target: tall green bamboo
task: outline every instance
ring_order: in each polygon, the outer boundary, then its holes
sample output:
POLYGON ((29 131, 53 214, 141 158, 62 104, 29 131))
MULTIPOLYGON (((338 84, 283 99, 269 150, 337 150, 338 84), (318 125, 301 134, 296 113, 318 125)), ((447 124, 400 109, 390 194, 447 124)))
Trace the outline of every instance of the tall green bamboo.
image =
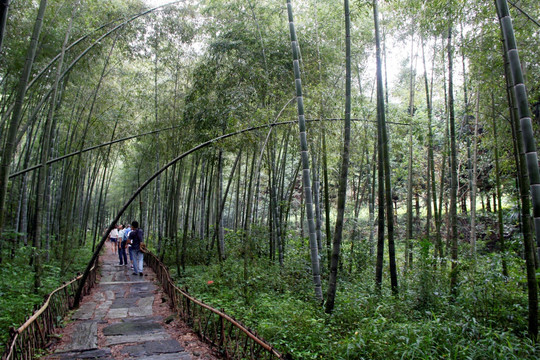
POLYGON ((45 122, 42 135, 41 160, 42 168, 39 170, 37 188, 37 200, 35 218, 35 229, 34 234, 36 249, 34 260, 34 266, 35 270, 34 283, 35 290, 37 291, 41 285, 41 255, 39 251, 41 247, 42 226, 43 218, 42 214, 45 203, 45 194, 50 184, 48 177, 48 169, 47 162, 49 155, 49 151, 51 147, 52 132, 54 128, 54 117, 57 109, 58 89, 61 76, 65 53, 68 43, 70 37, 73 20, 76 11, 78 7, 78 0, 74 6, 62 47, 60 59, 57 66, 56 76, 54 81, 50 107, 45 122))
POLYGON ((498 226, 500 247, 502 255, 502 272, 503 276, 508 277, 508 272, 506 258, 506 249, 504 235, 504 225, 503 221, 502 200, 502 193, 500 173, 499 157, 498 134, 496 117, 495 112, 495 102, 493 92, 491 95, 492 109, 493 131, 494 141, 494 145, 493 149, 495 158, 495 170, 496 182, 497 204, 498 226))
POLYGON ((322 301, 323 297, 322 292, 316 233, 314 218, 311 185, 308 149, 304 111, 304 107, 300 74, 298 45, 294 24, 291 0, 287 0, 288 17, 291 40, 296 93, 297 98, 298 120, 300 135, 301 154, 303 171, 303 184, 305 199, 305 206, 309 230, 309 239, 312 271, 315 294, 317 300, 322 301))
POLYGON ((333 240, 333 244, 330 267, 330 276, 327 293, 326 305, 325 312, 330 313, 333 311, 337 286, 337 276, 343 229, 345 207, 347 187, 347 183, 349 163, 349 154, 351 126, 351 50, 350 27, 350 19, 349 0, 344 0, 345 29, 346 33, 346 74, 345 99, 344 143, 342 153, 342 163, 339 184, 338 195, 337 216, 333 240))
MULTIPOLYGON (((151 176, 139 186, 120 210, 110 224, 103 235, 86 268, 83 273, 74 297, 74 307, 78 307, 81 297, 82 291, 91 269, 97 258, 111 230, 135 199, 140 197, 141 192, 160 174, 179 161, 198 150, 202 149, 222 140, 245 133, 258 130, 270 126, 276 126, 295 123, 293 121, 282 122, 262 125, 240 130, 214 138, 198 145, 183 153, 172 160, 164 166, 157 172, 151 176)), ((294 182, 291 183, 291 195, 292 191, 294 182)), ((228 187, 224 196, 226 198, 228 187)), ((194 163, 193 166, 194 167, 199 165, 194 163)), ((296 172, 293 179, 296 179, 296 172)), ((180 268, 177 273, 181 273, 180 268)))
POLYGON ((4 0, 0 1, 0 51, 1 53, 5 31, 8 15, 8 9, 10 4, 10 0, 4 0))
MULTIPOLYGON (((16 98, 13 112, 9 122, 8 130, 0 166, 0 237, 3 232, 5 217, 5 207, 9 176, 10 165, 17 145, 16 142, 18 127, 22 116, 23 104, 25 98, 27 85, 31 74, 44 16, 47 5, 47 0, 41 0, 40 3, 36 20, 34 26, 29 47, 26 56, 24 67, 18 84, 16 98)), ((0 240, 0 264, 2 261, 2 245, 3 240, 0 240)))
POLYGON ((391 180, 389 154, 388 137, 386 126, 385 104, 382 75, 382 68, 380 38, 378 14, 378 0, 373 0, 373 5, 377 66, 377 102, 378 130, 381 135, 382 158, 379 162, 383 161, 384 183, 384 199, 379 198, 380 202, 384 201, 386 205, 386 213, 390 271, 391 287, 394 294, 398 292, 397 273, 397 268, 395 258, 394 229, 394 219, 392 197, 391 180))
POLYGON ((436 255, 442 257, 442 244, 440 228, 440 214, 437 210, 437 197, 435 173, 433 145, 433 138, 432 123, 433 117, 432 104, 428 82, 427 70, 425 58, 424 43, 422 38, 422 53, 424 72, 424 82, 425 88, 428 119, 428 183, 428 199, 432 196, 433 202, 429 201, 427 203, 428 208, 426 229, 428 240, 430 237, 430 231, 431 227, 430 223, 431 219, 431 210, 433 205, 433 213, 436 225, 435 238, 436 249, 441 251, 436 255))
POLYGON ((256 164, 256 160, 258 149, 258 144, 254 147, 254 152, 250 167, 246 158, 246 169, 249 165, 249 178, 247 186, 247 190, 245 218, 242 237, 244 249, 243 250, 243 280, 244 280, 242 288, 246 303, 249 303, 249 293, 248 289, 249 285, 249 264, 251 264, 253 256, 253 240, 251 234, 251 223, 252 221, 251 212, 253 204, 253 181, 256 164))
MULTIPOLYGON (((469 187, 469 193, 470 207, 472 212, 473 204, 473 167, 471 147, 471 141, 469 109, 469 99, 468 92, 467 83, 466 60, 464 51, 464 47, 462 45, 461 50, 462 65, 463 75, 463 84, 464 106, 464 116, 465 136, 467 152, 467 167, 469 187)), ((473 222, 476 220, 471 216, 470 222, 471 230, 470 238, 472 243, 476 241, 475 237, 476 235, 473 228, 473 222)), ((463 26, 461 22, 460 25, 461 30, 460 32, 462 44, 464 42, 463 35, 463 26)), ((463 204, 466 204, 466 201, 463 201, 463 204)))
MULTIPOLYGON (((515 105, 517 109, 523 145, 522 150, 525 154, 529 180, 530 184, 530 193, 532 201, 534 222, 536 233, 537 248, 536 250, 538 255, 538 242, 540 239, 540 173, 538 165, 538 158, 526 88, 524 81, 522 70, 511 18, 509 14, 508 5, 506 0, 496 0, 495 3, 499 18, 501 29, 504 37, 505 49, 511 72, 513 93, 515 98, 515 105)), ((538 288, 535 271, 532 265, 534 258, 534 249, 528 249, 527 241, 525 239, 529 303, 529 334, 535 341, 538 336, 538 288)))
POLYGON ((477 187, 477 177, 478 143, 478 124, 480 113, 480 94, 479 89, 477 89, 476 100, 476 113, 475 120, 473 137, 472 162, 471 185, 471 203, 470 207, 471 221, 470 219, 471 229, 470 235, 471 251, 473 257, 476 257, 477 244, 476 225, 476 209, 477 187))
MULTIPOLYGON (((193 195, 193 191, 196 186, 196 177, 198 170, 200 160, 200 156, 194 156, 191 171, 187 185, 188 189, 187 198, 187 203, 185 207, 184 216, 184 222, 182 230, 182 234, 181 251, 180 260, 182 271, 183 273, 185 270, 186 254, 188 237, 189 233, 189 220, 190 206, 192 201, 193 195)), ((178 272, 180 270, 177 268, 178 272)))
POLYGON ((450 196, 450 212, 451 234, 450 242, 451 244, 451 262, 452 260, 450 279, 450 285, 452 293, 455 294, 457 285, 458 257, 458 240, 457 217, 457 186, 458 182, 457 177, 457 150, 455 126, 454 100, 453 79, 453 61, 452 38, 452 26, 450 25, 448 29, 447 47, 449 76, 448 77, 448 106, 449 114, 450 136, 451 179, 450 196))
MULTIPOLYGON (((412 203, 413 191, 413 130, 414 108, 415 80, 415 72, 413 60, 414 54, 414 29, 411 38, 410 72, 409 97, 409 109, 410 123, 408 131, 409 133, 409 148, 408 171, 407 194, 407 230, 405 254, 405 266, 407 270, 411 268, 413 256, 412 250, 413 230, 413 207, 412 203)), ((428 195, 429 193, 429 185, 428 187, 428 195)))

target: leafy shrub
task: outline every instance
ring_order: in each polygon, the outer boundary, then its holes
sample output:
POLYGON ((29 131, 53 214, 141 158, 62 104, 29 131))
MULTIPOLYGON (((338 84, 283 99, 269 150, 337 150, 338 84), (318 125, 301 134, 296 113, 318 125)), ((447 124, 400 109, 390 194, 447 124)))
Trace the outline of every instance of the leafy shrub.
POLYGON ((539 348, 526 337, 526 293, 523 286, 524 276, 522 260, 510 254, 506 254, 511 274, 507 279, 501 275, 501 256, 489 253, 477 255, 476 264, 464 257, 460 264, 460 280, 457 297, 453 300, 449 293, 448 273, 450 269, 441 265, 441 259, 432 257, 433 248, 430 242, 421 239, 415 249, 414 266, 400 277, 400 293, 396 296, 391 295, 386 267, 382 294, 377 293, 372 274, 359 264, 352 273, 343 274, 338 281, 336 307, 331 315, 325 314, 322 307, 314 299, 309 257, 302 239, 292 239, 286 244, 287 260, 283 267, 256 253, 248 261, 247 280, 245 280, 242 238, 239 233, 229 233, 227 248, 233 253, 225 262, 205 266, 188 266, 180 284, 188 287, 191 293, 205 301, 239 319, 283 352, 291 353, 296 359, 539 359, 539 348))
POLYGON ((44 295, 48 294, 63 282, 71 279, 76 276, 77 272, 82 272, 86 266, 91 253, 90 244, 73 252, 72 258, 67 261, 63 272, 60 268, 60 261, 52 257, 48 263, 43 264, 41 280, 42 285, 37 294, 34 290, 34 270, 29 262, 33 249, 32 247, 21 247, 14 254, 12 258, 5 259, 0 268, 0 348, 4 348, 6 342, 9 338, 9 331, 11 327, 17 328, 43 303, 44 295))

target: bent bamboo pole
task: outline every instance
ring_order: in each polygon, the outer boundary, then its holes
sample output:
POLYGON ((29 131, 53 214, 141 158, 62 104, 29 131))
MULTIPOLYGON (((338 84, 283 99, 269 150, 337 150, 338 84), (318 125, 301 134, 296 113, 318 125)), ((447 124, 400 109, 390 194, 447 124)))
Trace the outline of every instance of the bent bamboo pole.
MULTIPOLYGON (((38 311, 37 311, 20 326, 17 329, 13 330, 13 334, 11 340, 10 338, 11 343, 9 346, 9 351, 4 354, 1 359, 11 360, 17 339, 20 333, 21 334, 37 320, 48 308, 52 298, 55 294, 65 289, 69 286, 83 277, 83 275, 78 275, 78 276, 54 290, 47 297, 45 301, 38 311)), ((95 263, 89 271, 94 271, 96 267, 95 263)))
POLYGON ((279 358, 281 358, 281 354, 278 352, 270 345, 258 337, 254 334, 242 324, 225 313, 216 309, 193 297, 188 293, 175 285, 170 275, 165 266, 152 252, 146 251, 146 254, 152 257, 154 262, 159 266, 163 268, 162 270, 165 274, 168 284, 172 289, 177 291, 184 297, 188 299, 195 304, 210 311, 231 323, 236 327, 243 332, 250 338, 259 345, 279 358))
MULTIPOLYGON (((180 125, 156 130, 140 134, 134 135, 99 144, 58 157, 47 161, 47 165, 58 162, 67 158, 74 156, 93 150, 113 144, 148 135, 159 133, 163 131, 172 130, 181 127, 180 125)), ((9 177, 11 179, 42 167, 42 164, 38 164, 10 174, 9 177)), ((328 118, 326 119, 309 119, 305 122, 324 121, 341 121, 344 119, 338 118, 328 118)), ((283 122, 268 124, 261 127, 270 126, 275 126, 291 124, 295 122, 286 121, 288 122, 283 122)), ((386 122, 389 124, 408 126, 411 124, 398 122, 386 122)), ((354 118, 350 121, 362 121, 375 122, 375 121, 354 118)), ((259 127, 249 130, 251 131, 259 129, 259 127)))

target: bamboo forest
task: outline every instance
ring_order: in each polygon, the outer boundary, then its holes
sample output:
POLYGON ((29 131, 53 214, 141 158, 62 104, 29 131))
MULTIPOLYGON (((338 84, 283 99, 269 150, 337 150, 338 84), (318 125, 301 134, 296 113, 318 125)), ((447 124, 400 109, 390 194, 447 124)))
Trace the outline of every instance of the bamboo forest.
MULTIPOLYGON (((107 267, 106 255, 115 253, 111 235, 119 224, 134 224, 144 232, 145 262, 152 254, 167 267, 174 286, 245 325, 285 359, 539 359, 540 175, 536 144, 540 136, 540 5, 538 0, 179 0, 0 0, 0 352, 10 347, 9 341, 51 292, 79 274, 76 292, 65 299, 73 312, 87 291, 92 265, 107 267)), ((69 317, 54 315, 55 329, 69 326, 69 317)), ((44 344, 54 340, 39 329, 44 344)), ((48 355, 43 345, 33 358, 48 355)), ((222 358, 259 358, 255 356, 228 356, 222 358)))

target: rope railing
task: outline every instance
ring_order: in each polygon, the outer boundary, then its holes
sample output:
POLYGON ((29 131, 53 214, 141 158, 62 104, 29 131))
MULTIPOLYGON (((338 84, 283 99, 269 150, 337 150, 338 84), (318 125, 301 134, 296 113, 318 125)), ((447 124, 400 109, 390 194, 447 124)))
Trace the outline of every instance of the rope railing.
MULTIPOLYGON (((3 360, 16 360, 20 359, 27 360, 34 359, 39 350, 45 348, 49 343, 51 334, 67 314, 73 305, 74 295, 82 276, 81 274, 50 293, 46 298, 42 306, 23 324, 18 329, 10 328, 10 339, 7 344, 4 353, 1 358, 3 360)), ((97 259, 94 265, 85 284, 83 292, 86 296, 90 291, 91 287, 95 284, 97 275, 98 263, 97 259)))
POLYGON ((289 359, 290 356, 281 354, 253 331, 249 329, 238 321, 223 312, 213 308, 188 294, 187 290, 181 289, 175 285, 165 265, 151 252, 145 251, 145 262, 155 273, 170 301, 171 308, 176 309, 183 320, 205 341, 215 347, 227 359, 289 359))

